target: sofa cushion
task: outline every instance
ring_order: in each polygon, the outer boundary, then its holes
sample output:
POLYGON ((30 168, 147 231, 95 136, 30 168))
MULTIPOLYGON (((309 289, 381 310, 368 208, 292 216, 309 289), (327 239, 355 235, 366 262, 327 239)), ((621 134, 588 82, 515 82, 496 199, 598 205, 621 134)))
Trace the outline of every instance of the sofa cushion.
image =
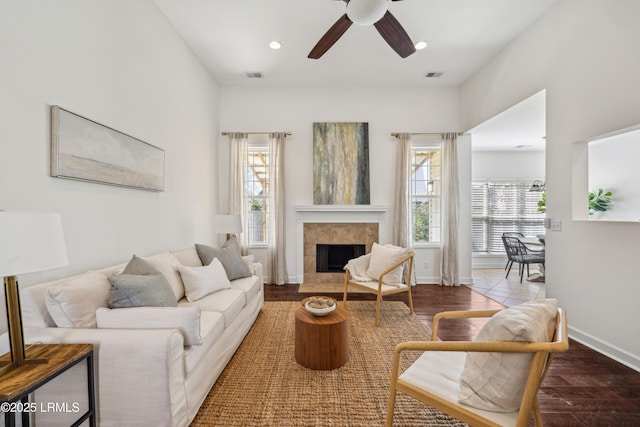
POLYGON ((190 247, 175 251, 172 251, 171 254, 175 256, 179 260, 182 265, 193 267, 199 267, 203 266, 195 246, 190 246, 190 247))
MULTIPOLYGON (((148 257, 143 258, 159 271, 167 280, 175 296, 175 300, 177 301, 184 297, 185 291, 182 279, 178 269, 181 263, 175 256, 168 252, 164 252, 148 257)), ((145 274, 143 273, 133 273, 136 274, 145 274)))
POLYGON ((245 292, 247 296, 248 301, 252 296, 261 292, 262 288, 259 277, 255 275, 252 276, 235 280, 231 283, 231 287, 235 289, 239 289, 245 292))
POLYGON ((230 288, 218 291, 194 302, 189 302, 185 299, 183 299, 177 304, 180 306, 197 305, 201 307, 202 311, 215 311, 223 314, 225 327, 227 327, 235 318, 242 309, 246 303, 246 297, 245 292, 239 289, 230 288))
POLYGON ((191 302, 196 301, 206 296, 222 289, 227 289, 232 287, 220 261, 215 257, 209 265, 201 267, 190 267, 179 265, 178 269, 182 277, 185 288, 186 299, 191 302))
POLYGON ((101 308, 96 311, 96 320, 98 328, 107 329, 178 329, 183 334, 185 345, 201 345, 203 341, 201 334, 200 325, 201 309, 197 306, 191 306, 187 307, 143 307, 108 309, 109 308, 101 308))
MULTIPOLYGON (((397 262, 408 254, 408 250, 405 248, 389 245, 380 245, 374 242, 372 247, 371 254, 367 271, 367 276, 372 279, 379 280, 380 275, 393 264, 397 262)), ((391 285, 394 285, 402 283, 403 275, 403 265, 400 265, 384 276, 383 283, 391 285)))
POLYGON ((129 274, 112 275, 108 279, 111 286, 108 298, 108 307, 113 308, 150 307, 173 307, 178 306, 173 293, 166 278, 160 273, 139 275, 129 274))
MULTIPOLYGON (((519 408, 529 370, 532 362, 533 354, 468 352, 460 379, 459 401, 464 404, 481 409, 499 412, 511 412, 519 408)), ((489 319, 475 337, 473 341, 505 341, 544 342, 551 339, 550 334, 554 327, 557 313, 557 301, 552 298, 532 301, 501 310, 489 319)))
POLYGON ((255 255, 250 254, 252 255, 247 255, 241 257, 245 264, 248 270, 252 275, 255 274, 255 265, 254 267, 255 259, 255 255))
POLYGON ((236 236, 232 236, 221 248, 217 248, 200 244, 196 244, 196 249, 203 265, 209 265, 214 258, 218 258, 224 267, 229 280, 234 280, 240 278, 251 276, 252 274, 242 258, 236 236))
POLYGON ((101 307, 107 307, 107 302, 109 291, 109 281, 102 273, 90 272, 73 277, 68 280, 58 282, 54 285, 48 287, 45 296, 45 304, 50 315, 57 327, 72 328, 96 328, 96 310, 101 307))
POLYGON ((202 346, 192 346, 184 348, 184 363, 185 377, 188 377, 198 364, 205 358, 204 354, 211 351, 212 347, 220 337, 225 330, 224 321, 224 317, 220 312, 206 311, 201 312, 200 329, 203 342, 202 346))

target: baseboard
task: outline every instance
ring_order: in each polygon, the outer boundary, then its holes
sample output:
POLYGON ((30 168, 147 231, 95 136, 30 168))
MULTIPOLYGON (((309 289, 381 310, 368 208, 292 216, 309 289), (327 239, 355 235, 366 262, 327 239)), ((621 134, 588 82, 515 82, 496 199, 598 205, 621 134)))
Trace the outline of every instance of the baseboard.
POLYGON ((580 330, 569 326, 569 337, 590 348, 635 370, 640 372, 640 357, 609 343, 580 330))

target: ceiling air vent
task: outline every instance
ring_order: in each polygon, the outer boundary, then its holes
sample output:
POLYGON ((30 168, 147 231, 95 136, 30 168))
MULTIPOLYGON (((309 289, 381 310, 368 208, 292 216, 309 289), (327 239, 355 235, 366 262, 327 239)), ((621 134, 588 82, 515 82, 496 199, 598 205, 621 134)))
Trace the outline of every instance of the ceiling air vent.
POLYGON ((442 76, 443 74, 443 72, 427 72, 425 76, 427 78, 437 78, 442 76))
POLYGON ((246 76, 249 78, 255 78, 260 79, 264 77, 262 72, 246 72, 246 76))

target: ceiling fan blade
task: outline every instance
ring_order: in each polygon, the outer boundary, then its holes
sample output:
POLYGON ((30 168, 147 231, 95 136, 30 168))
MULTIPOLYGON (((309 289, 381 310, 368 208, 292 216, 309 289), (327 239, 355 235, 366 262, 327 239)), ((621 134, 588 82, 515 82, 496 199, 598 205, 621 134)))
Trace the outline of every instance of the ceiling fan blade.
POLYGON ((322 37, 311 51, 307 57, 311 59, 318 59, 327 52, 352 24, 352 22, 348 17, 346 13, 343 16, 339 18, 327 32, 322 37))
POLYGON ((389 11, 378 21, 374 24, 377 30, 389 45, 403 58, 405 58, 416 51, 414 44, 404 29, 394 16, 389 11))

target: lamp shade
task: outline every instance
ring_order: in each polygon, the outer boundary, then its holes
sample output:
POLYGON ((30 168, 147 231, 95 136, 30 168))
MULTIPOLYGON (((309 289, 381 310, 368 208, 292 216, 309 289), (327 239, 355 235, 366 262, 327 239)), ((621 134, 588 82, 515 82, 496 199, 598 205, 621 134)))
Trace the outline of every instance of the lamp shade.
POLYGON ((0 276, 13 276, 28 273, 38 272, 62 267, 68 265, 68 261, 60 215, 56 213, 44 213, 10 212, 0 211, 0 276))
POLYGON ((242 223, 240 215, 215 215, 214 217, 213 228, 214 232, 219 233, 236 234, 242 232, 242 223))
POLYGON ((352 22, 359 25, 365 26, 374 24, 384 16, 388 9, 388 0, 350 0, 347 5, 347 15, 352 22))

